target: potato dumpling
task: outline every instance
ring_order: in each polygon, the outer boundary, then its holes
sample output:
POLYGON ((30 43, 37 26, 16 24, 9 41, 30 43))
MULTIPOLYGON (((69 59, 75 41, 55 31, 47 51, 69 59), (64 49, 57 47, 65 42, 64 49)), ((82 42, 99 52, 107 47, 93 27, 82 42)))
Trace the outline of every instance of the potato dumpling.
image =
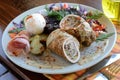
POLYGON ((30 43, 31 49, 31 53, 34 54, 43 54, 41 53, 45 50, 45 46, 44 48, 43 44, 40 43, 40 36, 38 35, 34 35, 36 36, 32 37, 31 44, 30 43))
POLYGON ((29 15, 24 18, 24 24, 27 31, 32 34, 36 35, 37 34, 41 34, 44 30, 45 25, 46 27, 46 22, 44 17, 40 14, 39 13, 36 13, 29 15))

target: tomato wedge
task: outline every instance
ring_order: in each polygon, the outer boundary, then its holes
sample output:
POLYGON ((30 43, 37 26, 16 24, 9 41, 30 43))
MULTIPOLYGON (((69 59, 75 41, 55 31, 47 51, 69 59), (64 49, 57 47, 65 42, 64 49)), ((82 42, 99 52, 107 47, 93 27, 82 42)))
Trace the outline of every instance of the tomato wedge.
POLYGON ((93 30, 96 31, 101 31, 106 28, 105 27, 104 25, 100 25, 102 26, 97 26, 93 27, 93 30))

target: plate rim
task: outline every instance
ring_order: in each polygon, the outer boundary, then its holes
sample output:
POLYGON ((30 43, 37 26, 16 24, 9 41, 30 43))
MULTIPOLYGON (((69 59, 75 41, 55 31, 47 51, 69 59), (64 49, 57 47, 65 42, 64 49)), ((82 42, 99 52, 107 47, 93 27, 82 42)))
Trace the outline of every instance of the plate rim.
MULTIPOLYGON (((68 72, 61 70, 62 71, 58 70, 55 70, 51 69, 54 71, 45 71, 47 70, 43 71, 45 69, 41 70, 37 71, 38 70, 34 71, 36 70, 32 70, 28 68, 24 67, 19 64, 14 62, 10 56, 4 48, 4 42, 3 44, 4 40, 3 39, 5 35, 6 29, 7 28, 8 28, 10 24, 12 24, 13 21, 19 17, 19 16, 29 12, 29 11, 33 11, 31 10, 35 11, 33 10, 42 7, 40 6, 44 7, 46 5, 51 5, 52 3, 51 4, 47 4, 35 7, 24 12, 15 17, 7 26, 4 31, 2 37, 2 47, 5 54, 13 63, 22 68, 33 72, 40 73, 53 74, 64 74, 78 71, 78 69, 75 69, 73 70, 72 68, 71 71, 66 71, 68 72)), ((106 55, 105 53, 105 55, 100 58, 102 59, 95 60, 95 62, 90 66, 89 67, 90 67, 96 64, 106 57, 110 52, 114 46, 116 41, 117 34, 114 24, 111 22, 113 21, 111 21, 105 16, 104 15, 105 18, 109 20, 109 21, 112 25, 115 32, 113 45, 111 47, 107 53, 106 55)), ((81 4, 73 3, 67 3, 70 5, 80 5, 91 8, 97 10, 101 12, 101 11, 97 9, 90 6, 85 5, 81 4)), ((82 66, 86 68, 83 68, 79 69, 80 70, 87 68, 89 68, 85 66, 82 66)), ((58 4, 60 3, 55 3, 58 4)), ((75 65, 77 65, 76 63, 75 65)))

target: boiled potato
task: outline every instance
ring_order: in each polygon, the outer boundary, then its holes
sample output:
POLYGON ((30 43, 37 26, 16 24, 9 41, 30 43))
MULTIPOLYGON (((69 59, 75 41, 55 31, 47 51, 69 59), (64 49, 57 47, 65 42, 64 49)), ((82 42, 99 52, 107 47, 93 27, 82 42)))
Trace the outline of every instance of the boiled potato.
POLYGON ((32 34, 36 35, 37 34, 41 34, 44 30, 45 25, 46 27, 46 22, 44 17, 39 13, 34 13, 30 15, 29 15, 24 18, 24 24, 27 31, 32 34))
POLYGON ((32 37, 31 44, 30 43, 31 47, 31 53, 34 54, 41 54, 45 49, 45 48, 40 42, 40 36, 38 35, 34 35, 36 36, 32 37))

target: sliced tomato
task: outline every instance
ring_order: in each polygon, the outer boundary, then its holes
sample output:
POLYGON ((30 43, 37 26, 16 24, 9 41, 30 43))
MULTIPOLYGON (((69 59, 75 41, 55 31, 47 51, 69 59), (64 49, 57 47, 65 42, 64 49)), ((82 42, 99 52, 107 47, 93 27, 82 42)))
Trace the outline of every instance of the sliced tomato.
POLYGON ((18 33, 9 33, 10 38, 14 38, 17 34, 18 33))
POLYGON ((102 26, 97 26, 93 27, 93 30, 96 31, 101 31, 106 28, 105 27, 104 25, 100 25, 102 26))
POLYGON ((64 3, 63 5, 63 9, 67 9, 69 7, 67 3, 64 3))

